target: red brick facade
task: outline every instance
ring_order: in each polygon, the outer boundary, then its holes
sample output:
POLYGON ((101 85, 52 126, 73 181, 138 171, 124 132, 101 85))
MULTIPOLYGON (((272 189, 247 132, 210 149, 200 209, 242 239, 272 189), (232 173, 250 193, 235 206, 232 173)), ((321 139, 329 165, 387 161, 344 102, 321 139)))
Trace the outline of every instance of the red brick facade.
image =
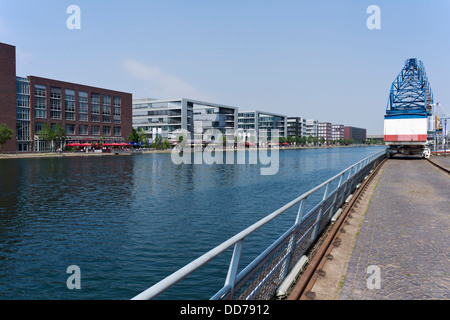
MULTIPOLYGON (((4 123, 16 133, 16 70, 15 47, 7 44, 0 43, 0 124, 4 123)), ((14 137, 6 143, 1 151, 6 152, 16 152, 16 137, 14 133, 14 137)))
MULTIPOLYGON (((29 119, 30 145, 28 150, 36 150, 36 124, 59 124, 64 128, 69 127, 74 133, 66 133, 66 141, 76 140, 99 141, 103 139, 107 141, 124 141, 132 130, 132 95, 128 93, 94 87, 33 76, 28 76, 29 84, 29 108, 30 112, 29 119), (52 106, 52 88, 59 91, 59 115, 52 106), (85 115, 80 115, 80 92, 88 94, 84 103, 85 115), (94 113, 91 101, 93 96, 98 96, 98 105, 94 113), (74 99, 66 101, 66 90, 71 90, 74 94, 74 99), (35 86, 39 87, 41 94, 45 91, 44 98, 35 96, 35 86), (36 110, 36 99, 41 105, 40 110, 36 110), (70 104, 71 111, 67 113, 66 106, 70 104)), ((15 132, 13 139, 7 143, 1 151, 6 152, 14 152, 18 151, 16 132, 16 75, 15 46, 0 43, 0 123, 4 123, 15 132)))
POLYGON ((132 130, 132 94, 99 88, 33 76, 28 76, 30 83, 30 104, 31 138, 36 135, 34 123, 39 122, 54 124, 60 124, 64 129, 66 125, 74 125, 75 131, 73 135, 67 135, 66 140, 99 140, 103 134, 103 127, 110 127, 110 135, 105 135, 105 139, 114 138, 123 138, 124 141, 132 130), (35 85, 46 86, 46 119, 38 118, 35 117, 35 98, 34 91, 35 85), (61 89, 61 119, 52 119, 51 114, 50 91, 52 87, 61 89), (65 117, 65 89, 75 90, 75 120, 67 120, 65 117), (79 92, 88 92, 88 121, 79 121, 79 92), (91 101, 92 94, 98 94, 100 111, 98 121, 93 121, 91 113, 92 106, 91 101), (102 110, 104 96, 109 96, 111 100, 111 105, 110 122, 103 121, 102 110), (120 98, 120 123, 114 123, 114 97, 120 98), (88 127, 88 134, 82 134, 79 131, 80 125, 88 127), (92 126, 99 127, 99 134, 91 134, 92 126), (120 128, 120 136, 114 135, 114 128, 120 128))

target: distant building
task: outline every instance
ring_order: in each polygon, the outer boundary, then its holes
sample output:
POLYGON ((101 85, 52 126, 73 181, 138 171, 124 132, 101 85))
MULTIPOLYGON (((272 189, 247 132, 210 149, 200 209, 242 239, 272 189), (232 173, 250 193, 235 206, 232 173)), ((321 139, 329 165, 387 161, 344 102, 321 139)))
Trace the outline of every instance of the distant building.
POLYGON ((334 141, 332 140, 336 141, 341 139, 345 139, 344 125, 336 124, 332 124, 331 131, 331 140, 334 141))
POLYGON ((237 108, 213 103, 183 98, 172 100, 159 100, 146 98, 142 99, 133 99, 133 127, 143 129, 146 135, 150 140, 154 140, 157 133, 164 139, 172 140, 174 131, 183 129, 189 132, 193 138, 195 122, 201 122, 203 131, 210 129, 217 129, 223 134, 232 139, 234 132, 237 128, 237 108))
POLYGON ((123 142, 132 130, 132 95, 127 93, 50 79, 31 76, 25 78, 16 76, 15 46, 0 43, 0 123, 4 123, 15 132, 14 138, 5 145, 3 151, 12 152, 44 151, 50 149, 50 142, 43 140, 39 133, 46 123, 53 128, 59 124, 65 131, 66 137, 63 143, 76 142, 123 142))
POLYGON ((203 131, 210 129, 214 129, 220 131, 223 136, 226 136, 228 141, 233 141, 235 132, 238 127, 238 109, 235 107, 228 106, 212 103, 203 102, 199 101, 189 100, 189 101, 193 102, 194 122, 201 122, 203 131))
POLYGON ((365 141, 366 139, 366 129, 348 126, 345 126, 344 129, 344 138, 347 139, 353 139, 355 143, 359 143, 365 141))
POLYGON ((287 116, 283 115, 259 111, 255 110, 253 111, 243 111, 238 113, 238 127, 245 130, 254 129, 257 136, 266 136, 268 141, 271 141, 271 129, 278 129, 278 137, 287 137, 287 116))
POLYGON ((384 141, 384 135, 367 135, 366 139, 369 139, 379 141, 381 142, 384 141))
POLYGON ((303 132, 303 136, 307 137, 311 136, 313 137, 317 137, 318 135, 318 120, 310 119, 306 119, 304 122, 303 132))
POLYGON ((304 125, 305 119, 304 119, 300 117, 288 117, 287 120, 287 136, 290 137, 302 137, 303 135, 304 125))
POLYGON ((322 138, 324 138, 324 142, 326 143, 330 143, 332 139, 331 136, 332 124, 328 122, 319 122, 318 125, 318 133, 317 135, 319 139, 322 138))

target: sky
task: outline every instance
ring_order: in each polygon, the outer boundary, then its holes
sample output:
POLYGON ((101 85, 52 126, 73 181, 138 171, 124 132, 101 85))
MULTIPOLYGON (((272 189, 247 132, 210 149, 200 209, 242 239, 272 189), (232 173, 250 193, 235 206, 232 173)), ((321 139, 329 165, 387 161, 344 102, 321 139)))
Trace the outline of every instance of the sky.
POLYGON ((384 1, 380 0, 318 0, 314 1, 288 0, 141 0, 125 1, 67 0, 0 0, 0 42, 16 46, 16 72, 18 76, 38 76, 132 93, 134 98, 176 99, 182 97, 237 107, 241 110, 259 110, 367 129, 369 135, 383 135, 383 121, 391 85, 409 57, 423 61, 436 102, 440 102, 443 113, 450 113, 450 1, 444 0, 425 1, 411 0, 384 1), (71 4, 80 8, 79 29, 68 29, 67 20, 72 22, 73 11, 66 11, 71 4), (379 29, 369 29, 367 25, 376 16, 366 10, 373 4, 380 8, 379 29))

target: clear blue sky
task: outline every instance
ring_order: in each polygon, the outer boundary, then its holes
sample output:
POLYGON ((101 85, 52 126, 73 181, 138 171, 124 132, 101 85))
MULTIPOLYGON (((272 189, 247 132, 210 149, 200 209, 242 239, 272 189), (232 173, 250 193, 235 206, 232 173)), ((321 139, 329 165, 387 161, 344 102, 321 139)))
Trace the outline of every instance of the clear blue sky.
POLYGON ((184 97, 235 106, 241 110, 254 109, 366 128, 369 134, 383 134, 383 119, 391 83, 400 71, 407 58, 415 57, 423 61, 434 93, 435 101, 440 101, 444 111, 450 112, 450 1, 442 0, 425 1, 409 0, 385 1, 376 0, 320 1, 213 0, 153 1, 98 1, 70 0, 48 1, 0 0, 0 42, 16 45, 17 54, 17 74, 21 76, 34 75, 129 92, 135 97, 172 98, 184 97), (66 27, 67 7, 74 4, 81 8, 81 30, 70 30, 66 27), (381 8, 381 30, 370 30, 366 27, 367 7, 373 4, 381 8))

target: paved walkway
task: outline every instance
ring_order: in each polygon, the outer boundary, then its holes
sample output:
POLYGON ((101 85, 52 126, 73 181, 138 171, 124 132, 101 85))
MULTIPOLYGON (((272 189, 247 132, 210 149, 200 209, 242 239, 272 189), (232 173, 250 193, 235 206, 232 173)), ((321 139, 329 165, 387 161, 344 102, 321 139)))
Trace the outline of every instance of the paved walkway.
POLYGON ((345 279, 341 285, 339 299, 450 299, 450 177, 424 160, 409 159, 393 159, 386 162, 368 208, 348 264, 345 279))
POLYGON ((384 163, 381 169, 370 183, 360 202, 354 209, 344 226, 346 232, 340 234, 341 244, 330 252, 334 258, 324 264, 325 276, 317 279, 312 291, 316 293, 316 299, 339 300, 355 299, 360 300, 375 300, 450 299, 450 175, 444 173, 427 161, 417 159, 391 159, 384 163))

